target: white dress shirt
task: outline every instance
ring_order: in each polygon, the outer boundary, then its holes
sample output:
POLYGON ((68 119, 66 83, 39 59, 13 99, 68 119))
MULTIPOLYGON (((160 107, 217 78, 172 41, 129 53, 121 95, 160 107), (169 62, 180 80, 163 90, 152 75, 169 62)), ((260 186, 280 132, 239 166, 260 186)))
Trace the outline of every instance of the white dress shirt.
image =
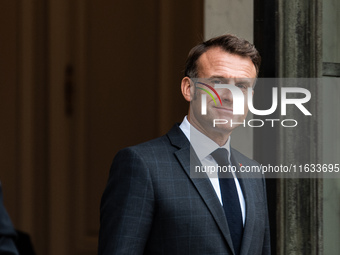
MULTIPOLYGON (((228 150, 229 156, 229 164, 230 162, 230 136, 226 144, 221 147, 212 140, 199 131, 189 123, 186 115, 183 121, 180 126, 180 128, 190 142, 197 155, 203 166, 207 167, 208 166, 214 166, 217 170, 217 164, 214 158, 210 154, 214 151, 219 148, 224 148, 228 150)), ((238 179, 233 172, 234 179, 236 186, 238 194, 242 215, 243 225, 245 224, 246 212, 246 208, 245 201, 238 179)), ((223 205, 219 183, 217 171, 208 175, 209 179, 213 187, 220 202, 223 205)))

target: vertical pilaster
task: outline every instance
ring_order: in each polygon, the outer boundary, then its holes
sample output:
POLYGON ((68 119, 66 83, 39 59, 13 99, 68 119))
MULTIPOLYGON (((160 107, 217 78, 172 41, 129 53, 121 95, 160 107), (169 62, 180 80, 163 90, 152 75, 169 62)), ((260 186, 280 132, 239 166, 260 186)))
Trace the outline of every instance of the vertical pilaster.
MULTIPOLYGON (((277 50, 278 60, 278 76, 284 78, 316 78, 322 75, 321 25, 322 17, 322 0, 278 0, 278 30, 277 34, 278 40, 277 50)), ((322 179, 308 178, 296 178, 292 179, 278 179, 278 198, 277 217, 278 229, 277 248, 278 254, 322 254, 322 179)), ((314 116, 310 118, 306 117, 299 118, 299 129, 289 129, 281 127, 279 131, 277 157, 278 162, 299 164, 310 163, 317 163, 321 158, 321 136, 320 117, 317 100, 308 106, 314 116)), ((311 94, 318 98, 319 89, 316 82, 308 88, 311 94)), ((285 83, 280 85, 284 87, 285 83)))

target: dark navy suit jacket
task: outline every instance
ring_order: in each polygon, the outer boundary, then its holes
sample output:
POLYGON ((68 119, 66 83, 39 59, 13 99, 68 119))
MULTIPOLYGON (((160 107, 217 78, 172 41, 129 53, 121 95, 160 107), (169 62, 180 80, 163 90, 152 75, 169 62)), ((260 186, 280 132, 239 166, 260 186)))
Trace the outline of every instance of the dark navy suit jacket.
MULTIPOLYGON (((178 126, 176 124, 167 135, 148 142, 121 150, 116 156, 112 165, 108 182, 102 198, 100 211, 101 215, 100 220, 99 255, 126 254, 136 255, 141 254, 191 254, 195 255, 206 254, 234 254, 231 238, 223 208, 209 179, 205 178, 190 178, 190 143, 178 126)), ((270 254, 269 230, 265 184, 263 177, 250 175, 251 178, 239 178, 240 183, 246 204, 246 219, 241 250, 241 255, 252 254, 250 255, 270 254)), ((258 163, 248 158, 232 148, 231 153, 232 164, 238 168, 242 165, 246 166, 258 165, 258 163)))
POLYGON ((2 186, 0 182, 0 254, 3 255, 18 255, 18 252, 15 245, 14 241, 15 235, 16 237, 16 232, 13 226, 4 206, 3 203, 2 186))

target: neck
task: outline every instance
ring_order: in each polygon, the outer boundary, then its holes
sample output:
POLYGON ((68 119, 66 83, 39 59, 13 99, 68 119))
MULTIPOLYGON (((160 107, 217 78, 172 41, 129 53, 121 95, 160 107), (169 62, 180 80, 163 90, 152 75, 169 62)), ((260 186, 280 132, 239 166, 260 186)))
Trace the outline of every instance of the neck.
POLYGON ((198 123, 194 121, 190 120, 189 116, 188 115, 188 120, 190 124, 194 127, 200 132, 209 138, 221 147, 222 146, 226 144, 231 134, 231 131, 226 130, 222 128, 212 128, 208 129, 204 127, 201 123, 198 123))

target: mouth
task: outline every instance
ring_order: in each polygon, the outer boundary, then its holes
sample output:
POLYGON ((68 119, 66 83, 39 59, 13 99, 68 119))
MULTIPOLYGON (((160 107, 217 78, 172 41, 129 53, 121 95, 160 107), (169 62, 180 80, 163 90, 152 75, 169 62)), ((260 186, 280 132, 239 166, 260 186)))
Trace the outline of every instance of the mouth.
POLYGON ((229 113, 233 113, 233 109, 231 108, 221 107, 217 107, 215 106, 214 108, 220 111, 226 112, 229 113))

